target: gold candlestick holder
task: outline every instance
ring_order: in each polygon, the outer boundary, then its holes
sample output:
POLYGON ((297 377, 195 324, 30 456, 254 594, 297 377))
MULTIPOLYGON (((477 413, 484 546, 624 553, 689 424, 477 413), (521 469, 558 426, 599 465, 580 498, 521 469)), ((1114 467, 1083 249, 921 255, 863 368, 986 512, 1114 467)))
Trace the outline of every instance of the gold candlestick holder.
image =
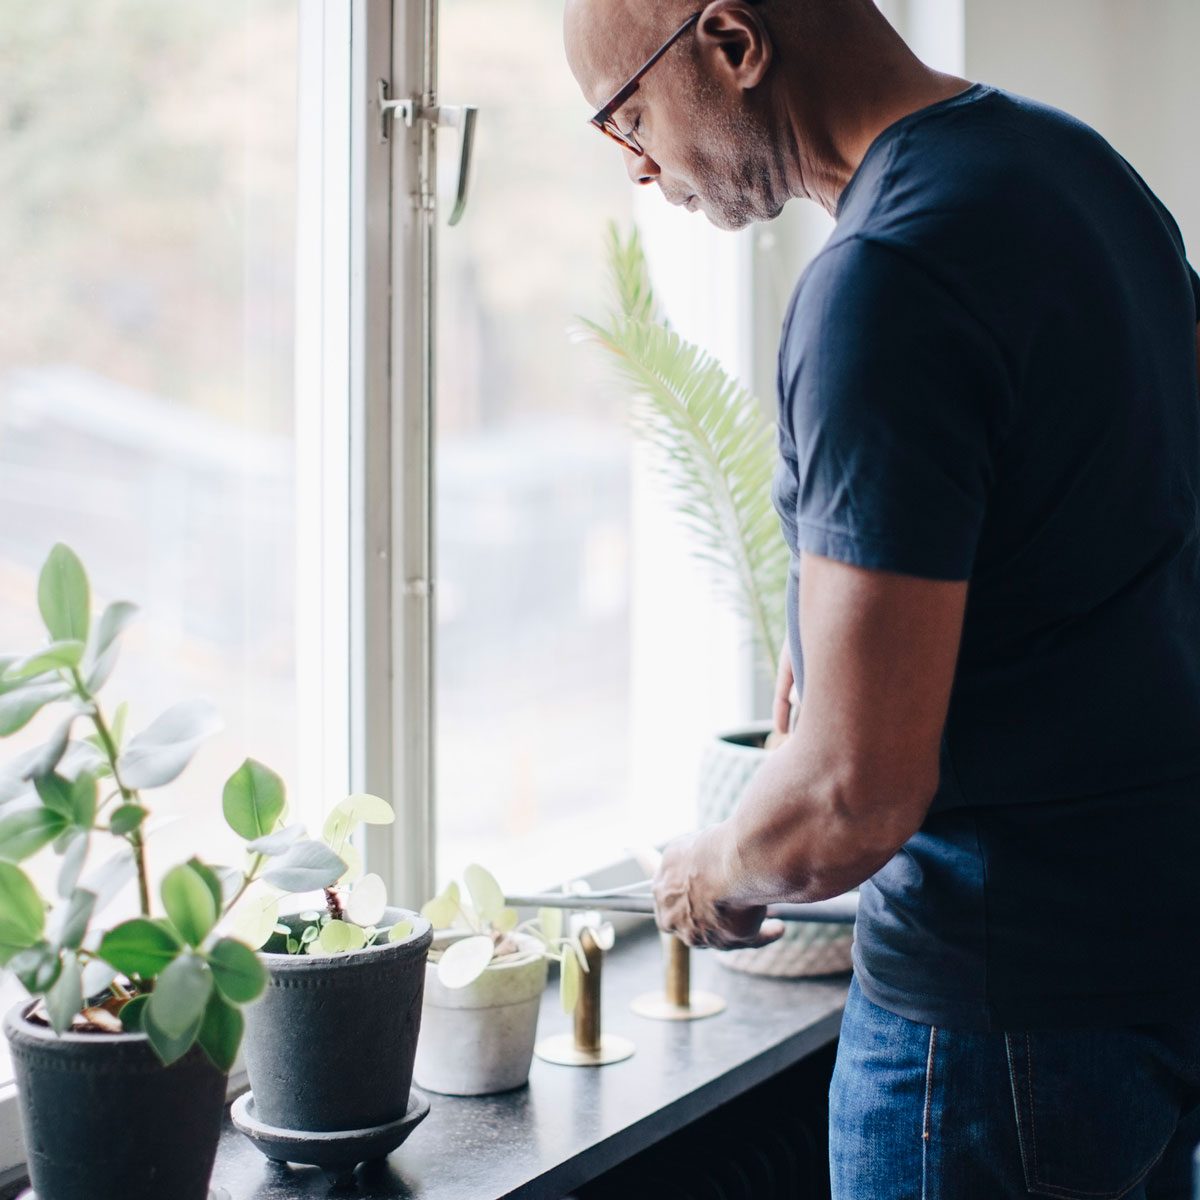
POLYGON ((564 1066, 598 1066, 625 1060, 635 1053, 635 1044, 624 1037, 603 1033, 601 1017, 601 985, 604 953, 588 929, 580 930, 579 939, 589 969, 582 974, 581 990, 574 1013, 573 1033, 550 1036, 538 1042, 535 1047, 536 1055, 545 1061, 564 1066))
POLYGON ((631 1005, 632 1011, 641 1016, 657 1020, 683 1021, 700 1019, 718 1014, 726 1008, 725 1000, 714 993, 691 990, 690 947, 672 934, 664 934, 665 986, 662 992, 647 993, 636 998, 631 1005))

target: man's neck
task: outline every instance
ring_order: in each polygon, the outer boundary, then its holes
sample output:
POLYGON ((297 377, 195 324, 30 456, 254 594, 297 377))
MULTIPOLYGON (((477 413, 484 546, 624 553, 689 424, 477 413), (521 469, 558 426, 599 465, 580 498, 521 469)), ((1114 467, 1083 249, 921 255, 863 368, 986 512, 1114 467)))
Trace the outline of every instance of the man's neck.
POLYGON ((929 69, 900 43, 870 65, 859 60, 851 70, 832 70, 824 77, 794 76, 782 99, 784 130, 789 142, 787 181, 791 196, 811 198, 833 215, 842 193, 880 133, 909 114, 954 96, 971 87, 969 80, 929 69))

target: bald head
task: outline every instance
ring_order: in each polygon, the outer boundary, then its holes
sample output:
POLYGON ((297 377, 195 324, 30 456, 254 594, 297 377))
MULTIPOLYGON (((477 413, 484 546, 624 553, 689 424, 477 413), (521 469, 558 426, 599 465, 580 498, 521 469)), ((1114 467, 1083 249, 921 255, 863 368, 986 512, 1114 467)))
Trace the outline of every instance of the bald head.
POLYGON ((871 0, 590 0, 564 0, 564 44, 569 65, 589 106, 598 110, 691 15, 698 18, 642 77, 635 92, 611 114, 627 145, 619 150, 631 179, 642 184, 657 183, 668 201, 703 211, 715 225, 729 229, 774 217, 792 196, 808 196, 832 211, 842 188, 876 134, 900 116, 966 86, 966 81, 933 72, 917 61, 871 0))

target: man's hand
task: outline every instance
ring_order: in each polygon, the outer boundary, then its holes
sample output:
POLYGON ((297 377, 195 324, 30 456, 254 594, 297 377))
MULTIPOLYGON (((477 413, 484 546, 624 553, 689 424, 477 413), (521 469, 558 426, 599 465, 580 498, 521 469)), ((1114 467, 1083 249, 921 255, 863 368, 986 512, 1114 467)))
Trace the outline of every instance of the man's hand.
POLYGON ((726 825, 718 825, 675 840, 667 846, 653 884, 658 928, 664 932, 672 933, 688 945, 724 949, 760 947, 776 940, 784 933, 783 923, 773 920, 764 922, 765 906, 737 907, 725 902, 731 852, 730 831, 726 825))

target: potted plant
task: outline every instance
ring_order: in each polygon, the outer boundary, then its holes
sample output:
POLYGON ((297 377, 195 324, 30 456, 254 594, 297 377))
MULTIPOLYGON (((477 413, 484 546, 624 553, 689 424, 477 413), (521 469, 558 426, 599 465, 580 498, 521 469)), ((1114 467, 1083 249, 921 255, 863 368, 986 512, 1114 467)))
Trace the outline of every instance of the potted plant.
MULTIPOLYGON (((772 680, 786 625, 785 602, 790 555, 770 500, 776 462, 776 439, 762 402, 726 373, 713 357, 675 332, 658 310, 637 231, 623 239, 616 225, 609 225, 609 263, 616 303, 605 324, 583 319, 580 336, 604 349, 633 393, 633 428, 658 451, 656 461, 677 499, 675 508, 697 541, 699 554, 715 568, 715 582, 748 621, 756 653, 756 662, 765 679, 772 680)), ((771 722, 762 722, 719 734, 711 741, 701 764, 697 815, 702 826, 723 821, 733 812, 746 787, 770 751, 771 722)), ((845 927, 789 922, 783 938, 764 948, 726 952, 718 957, 723 966, 752 973, 793 977, 849 970, 852 932, 845 927)))
MULTIPOLYGON (((247 1014, 245 1058, 252 1091, 234 1105, 234 1122, 271 1158, 317 1164, 338 1180, 360 1163, 383 1157, 402 1142, 428 1111, 428 1103, 410 1088, 422 1012, 426 957, 432 938, 430 923, 418 913, 388 906, 384 882, 377 874, 362 875, 349 835, 359 825, 392 823, 393 809, 377 796, 356 793, 341 801, 327 817, 320 844, 325 853, 350 864, 323 888, 323 906, 280 917, 273 896, 264 895, 250 912, 258 927, 246 932, 251 943, 260 946, 268 983, 261 999, 247 1014)), ((257 843, 261 853, 287 857, 298 834, 293 826, 257 843)))
MULTIPOLYGON (((436 931, 427 969, 424 1027, 416 1058, 416 1077, 421 1088, 454 1095, 490 1094, 520 1087, 527 1081, 536 1039, 538 1017, 550 960, 560 965, 560 1003, 565 1014, 573 1012, 579 994, 580 972, 588 967, 576 935, 563 936, 563 910, 542 908, 537 917, 522 923, 492 875, 479 865, 469 865, 463 876, 471 902, 465 902, 458 884, 453 881, 421 910, 436 931)), ((605 949, 612 948, 612 925, 599 926, 596 936, 605 949)))
POLYGON ((0 736, 13 735, 49 705, 63 714, 48 741, 10 762, 0 779, 0 962, 31 994, 5 1016, 33 1187, 46 1200, 204 1200, 216 1150, 228 1072, 240 1047, 244 1008, 262 992, 267 978, 253 950, 224 927, 251 888, 296 882, 286 873, 302 863, 306 885, 332 883, 346 868, 325 846, 297 837, 283 857, 268 860, 255 846, 271 830, 282 800, 256 787, 262 768, 248 760, 224 787, 224 814, 249 847, 244 869, 217 868, 194 857, 169 869, 153 889, 147 865, 148 792, 176 780, 220 720, 210 704, 192 701, 173 706, 135 736, 125 737, 126 705, 109 714, 98 697, 116 662, 122 632, 137 612, 128 602, 112 603, 93 621, 89 580, 78 556, 62 544, 54 546, 39 575, 38 603, 50 641, 29 655, 0 657, 0 736), (53 888, 39 889, 21 864, 50 845, 60 859, 53 888), (139 914, 115 924, 101 919, 106 907, 129 882, 136 880, 139 914))

